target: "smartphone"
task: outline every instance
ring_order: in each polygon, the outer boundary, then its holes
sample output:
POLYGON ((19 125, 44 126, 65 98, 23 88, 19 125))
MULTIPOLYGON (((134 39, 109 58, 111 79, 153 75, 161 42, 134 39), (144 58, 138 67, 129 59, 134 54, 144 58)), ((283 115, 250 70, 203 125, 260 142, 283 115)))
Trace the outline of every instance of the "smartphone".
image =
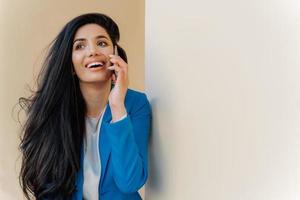
MULTIPOLYGON (((114 55, 117 55, 118 57, 118 53, 117 46, 114 46, 114 55)), ((116 79, 117 78, 117 74, 116 74, 115 70, 112 70, 112 73, 115 74, 116 79)), ((111 63, 111 67, 112 66, 115 64, 111 63)))
MULTIPOLYGON (((117 46, 114 46, 114 55, 117 55, 118 57, 118 53, 117 46)), ((115 64, 111 63, 111 67, 112 66, 115 64)), ((115 72, 115 70, 111 70, 113 71, 114 74, 115 72)))

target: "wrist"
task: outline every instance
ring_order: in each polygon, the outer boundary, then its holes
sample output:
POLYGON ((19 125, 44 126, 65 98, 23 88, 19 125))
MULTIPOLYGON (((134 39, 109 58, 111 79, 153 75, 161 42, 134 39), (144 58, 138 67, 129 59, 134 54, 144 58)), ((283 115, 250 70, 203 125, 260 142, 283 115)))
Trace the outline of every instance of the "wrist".
POLYGON ((124 103, 123 105, 110 105, 112 116, 112 121, 114 122, 121 118, 122 117, 127 113, 126 110, 124 103))

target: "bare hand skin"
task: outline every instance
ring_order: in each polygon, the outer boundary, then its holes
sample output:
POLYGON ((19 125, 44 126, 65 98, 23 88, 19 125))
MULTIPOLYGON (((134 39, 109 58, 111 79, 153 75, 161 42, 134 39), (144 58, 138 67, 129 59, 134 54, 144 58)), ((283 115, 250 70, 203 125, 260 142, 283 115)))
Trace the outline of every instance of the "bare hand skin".
POLYGON ((126 109, 124 104, 125 100, 125 98, 129 83, 128 76, 128 64, 120 57, 116 55, 109 55, 110 59, 110 62, 114 65, 109 67, 108 68, 115 71, 117 75, 117 78, 114 73, 112 76, 112 79, 115 84, 109 95, 109 104, 111 109, 113 122, 120 118, 126 114, 126 109))

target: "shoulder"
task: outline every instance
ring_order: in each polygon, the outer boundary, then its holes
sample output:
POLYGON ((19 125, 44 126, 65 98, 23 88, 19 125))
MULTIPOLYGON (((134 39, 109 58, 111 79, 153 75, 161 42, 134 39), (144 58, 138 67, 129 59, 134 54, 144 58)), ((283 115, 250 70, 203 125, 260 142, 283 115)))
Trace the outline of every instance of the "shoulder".
POLYGON ((146 98, 146 94, 144 92, 128 88, 125 99, 125 101, 133 101, 137 99, 141 99, 146 98))
POLYGON ((136 90, 130 89, 128 88, 125 99, 125 106, 128 112, 132 111, 142 108, 140 107, 145 107, 145 106, 150 108, 150 104, 148 100, 147 95, 143 92, 136 90))

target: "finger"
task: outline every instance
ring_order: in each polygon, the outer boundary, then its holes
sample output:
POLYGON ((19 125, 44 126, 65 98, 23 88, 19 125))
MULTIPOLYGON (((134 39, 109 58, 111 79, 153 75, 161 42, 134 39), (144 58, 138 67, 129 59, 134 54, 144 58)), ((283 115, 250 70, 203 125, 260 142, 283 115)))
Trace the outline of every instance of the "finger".
POLYGON ((118 73, 118 72, 123 70, 121 67, 115 64, 114 65, 107 67, 107 69, 112 70, 113 70, 118 73))
POLYGON ((110 66, 108 67, 107 68, 107 69, 112 71, 116 69, 115 68, 114 66, 110 66))
POLYGON ((110 62, 114 63, 112 64, 117 64, 122 68, 126 68, 127 71, 128 65, 120 56, 110 55, 111 59, 110 57, 110 62))

